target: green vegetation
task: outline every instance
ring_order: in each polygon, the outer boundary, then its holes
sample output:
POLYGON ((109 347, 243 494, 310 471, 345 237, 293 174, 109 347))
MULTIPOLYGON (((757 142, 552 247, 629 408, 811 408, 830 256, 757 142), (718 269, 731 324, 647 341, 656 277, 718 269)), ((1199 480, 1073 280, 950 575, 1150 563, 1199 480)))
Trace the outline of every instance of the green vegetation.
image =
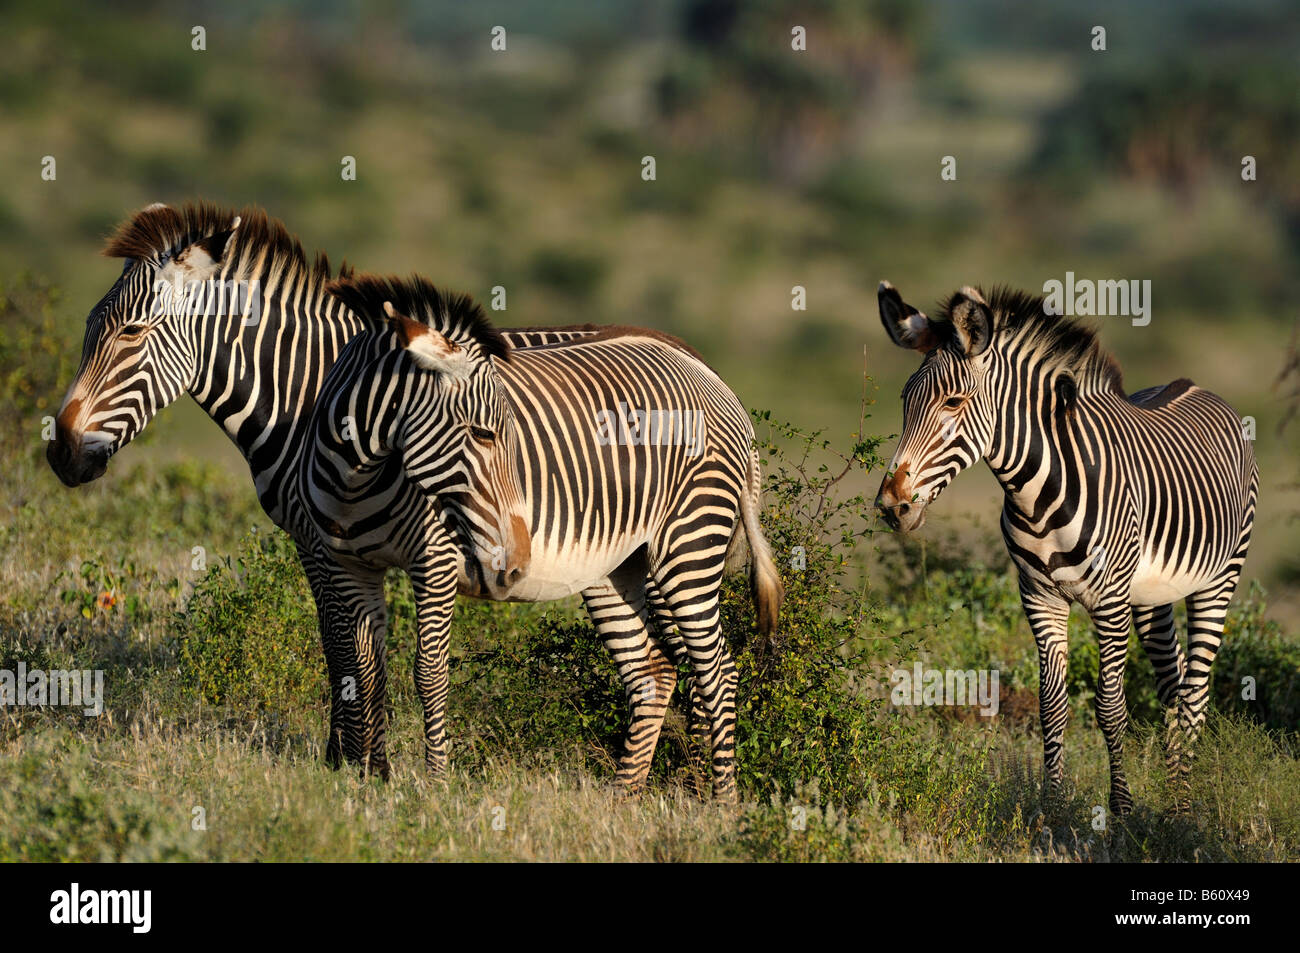
MULTIPOLYGON (((1211 860, 1300 858, 1300 766, 1294 729, 1300 686, 1296 649, 1264 615, 1258 589, 1238 602, 1215 683, 1215 708, 1200 748, 1191 818, 1166 818, 1159 717, 1145 661, 1135 647, 1128 684, 1134 721, 1126 759, 1140 810, 1128 821, 1093 830, 1093 805, 1105 800, 1105 755, 1090 712, 1096 643, 1077 618, 1070 651, 1074 721, 1068 735, 1067 790, 1055 803, 1041 803, 1035 653, 1005 558, 982 557, 946 542, 939 557, 874 533, 868 502, 847 488, 850 473, 880 469, 880 438, 855 435, 843 453, 828 436, 799 430, 762 413, 754 416, 767 468, 766 527, 788 590, 779 636, 771 646, 753 637, 752 603, 742 575, 727 580, 723 615, 739 670, 740 809, 726 810, 698 798, 709 782, 703 752, 686 728, 684 676, 644 796, 621 799, 609 783, 627 714, 615 670, 576 603, 518 606, 461 601, 455 621, 450 723, 454 768, 445 784, 424 778, 420 713, 413 686, 414 610, 409 585, 397 571, 389 577, 392 780, 386 785, 321 763, 327 712, 324 669, 310 594, 289 541, 276 530, 227 522, 142 532, 134 545, 84 549, 78 525, 95 518, 101 492, 62 490, 35 454, 20 459, 4 503, 57 517, 9 521, 13 551, 51 553, 49 569, 10 567, 0 614, 0 667, 103 669, 106 713, 94 719, 68 708, 8 708, 0 722, 0 859, 222 860, 361 859, 1211 860), (940 668, 998 668, 1002 678, 1001 712, 987 719, 971 708, 898 708, 889 703, 889 673, 916 660, 940 668), (209 552, 206 571, 189 570, 190 548, 172 551, 187 532, 209 552), (861 578, 861 552, 879 547, 882 573, 861 578), (1240 678, 1248 674, 1258 682, 1257 701, 1240 700, 1240 678)), ((186 498, 239 511, 229 474, 192 468, 150 483, 138 470, 104 478, 111 489, 145 480, 160 512, 184 514, 186 498)), ((57 362, 52 355, 29 368, 38 387, 57 362)))

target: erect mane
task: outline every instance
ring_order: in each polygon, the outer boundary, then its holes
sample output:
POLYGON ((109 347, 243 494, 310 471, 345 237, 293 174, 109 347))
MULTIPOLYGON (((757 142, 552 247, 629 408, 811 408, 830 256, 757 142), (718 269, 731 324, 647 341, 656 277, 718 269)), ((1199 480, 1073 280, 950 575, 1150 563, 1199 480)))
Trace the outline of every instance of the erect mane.
MULTIPOLYGON (((1046 357, 1049 364, 1071 372, 1081 386, 1090 383, 1123 394, 1122 373, 1117 361, 1101 344, 1096 328, 1062 315, 1050 313, 1044 309, 1045 297, 998 285, 986 294, 982 288, 976 288, 987 303, 994 320, 993 344, 1014 339, 1046 357)), ((951 322, 951 309, 960 294, 956 293, 938 306, 937 321, 951 322)))
POLYGON ((543 346, 553 348, 561 348, 631 337, 639 337, 655 340, 677 349, 707 365, 702 355, 694 348, 678 337, 655 329, 626 325, 600 325, 588 323, 583 325, 539 326, 504 329, 508 332, 524 334, 531 333, 556 333, 577 332, 580 336, 543 346))
POLYGON ((490 321, 480 305, 468 295, 441 291, 425 278, 415 274, 408 279, 370 274, 361 274, 341 278, 328 284, 325 289, 354 313, 379 325, 386 321, 383 305, 389 301, 400 314, 426 324, 448 337, 474 340, 489 356, 509 360, 510 346, 500 332, 490 321))
MULTIPOLYGON (((230 229, 237 216, 240 222, 226 249, 225 258, 241 270, 256 263, 263 266, 274 281, 283 282, 302 278, 321 283, 331 280, 330 267, 326 254, 318 253, 310 263, 298 239, 281 222, 254 205, 236 211, 199 200, 176 208, 159 203, 147 207, 119 226, 106 242, 102 253, 109 257, 155 260, 171 256, 194 243, 230 229)), ((346 264, 340 268, 340 278, 352 273, 346 264)))

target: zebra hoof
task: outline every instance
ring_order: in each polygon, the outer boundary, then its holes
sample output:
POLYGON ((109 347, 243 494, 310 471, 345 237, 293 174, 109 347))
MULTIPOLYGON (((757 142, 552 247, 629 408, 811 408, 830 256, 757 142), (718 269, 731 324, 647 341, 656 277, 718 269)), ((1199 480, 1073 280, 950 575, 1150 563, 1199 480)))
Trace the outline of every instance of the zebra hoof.
POLYGON ((734 784, 724 787, 714 786, 713 793, 713 801, 718 804, 728 806, 736 806, 739 802, 738 793, 734 784))
POLYGON ((620 779, 616 779, 614 787, 614 792, 617 799, 621 801, 634 801, 639 799, 644 792, 646 787, 645 783, 620 779))

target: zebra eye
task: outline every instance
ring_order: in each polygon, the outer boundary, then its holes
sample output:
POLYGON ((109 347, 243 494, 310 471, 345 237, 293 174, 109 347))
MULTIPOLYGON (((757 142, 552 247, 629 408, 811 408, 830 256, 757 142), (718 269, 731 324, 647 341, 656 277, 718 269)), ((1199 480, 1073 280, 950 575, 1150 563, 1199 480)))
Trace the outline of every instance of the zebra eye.
POLYGON ((489 429, 477 426, 470 426, 471 435, 476 439, 485 443, 492 443, 495 439, 495 434, 489 429))
POLYGON ((965 403, 966 398, 962 396, 954 396, 946 399, 943 406, 950 409, 956 409, 965 403))
POLYGON ((129 336, 133 337, 141 334, 148 330, 148 326, 141 324, 129 324, 123 326, 118 333, 122 336, 129 336))

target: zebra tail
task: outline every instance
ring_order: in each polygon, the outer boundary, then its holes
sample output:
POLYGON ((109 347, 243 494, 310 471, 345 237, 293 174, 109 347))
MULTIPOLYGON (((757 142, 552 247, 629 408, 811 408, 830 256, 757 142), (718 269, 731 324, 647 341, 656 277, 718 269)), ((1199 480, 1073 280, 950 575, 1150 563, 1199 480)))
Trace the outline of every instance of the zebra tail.
POLYGON ((784 593, 784 587, 759 521, 759 510, 761 498, 761 477, 758 454, 752 453, 747 490, 740 500, 741 514, 751 552, 750 582, 758 618, 758 627, 761 634, 768 637, 775 634, 784 593))

